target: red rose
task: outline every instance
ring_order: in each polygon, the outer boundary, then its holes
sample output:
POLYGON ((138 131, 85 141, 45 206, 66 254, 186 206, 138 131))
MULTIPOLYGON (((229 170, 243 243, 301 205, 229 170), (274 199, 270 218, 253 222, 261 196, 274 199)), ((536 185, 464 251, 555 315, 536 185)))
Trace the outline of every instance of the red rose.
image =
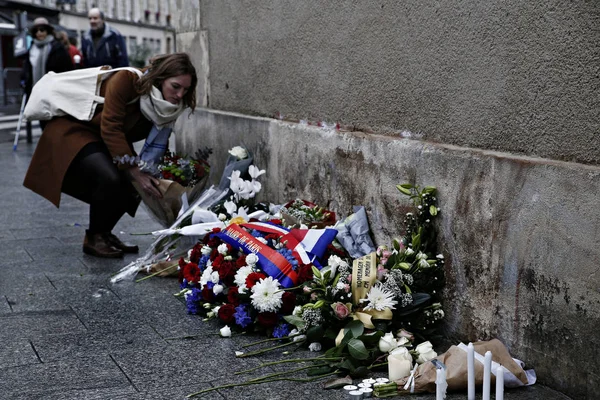
POLYGON ((224 258, 222 254, 218 254, 214 259, 212 262, 212 264, 213 270, 218 271, 221 265, 224 261, 224 258))
POLYGON ((218 316, 225 324, 229 324, 233 323, 234 319, 235 307, 231 304, 225 304, 219 308, 218 315, 218 316))
POLYGON ((261 279, 265 279, 266 277, 267 276, 262 273, 258 272, 252 272, 247 276, 246 281, 246 286, 249 290, 250 289, 261 279))
POLYGON ((236 286, 230 286, 228 292, 227 299, 229 303, 236 307, 240 304, 240 300, 238 294, 238 287, 236 286))
POLYGON ((304 264, 306 265, 301 265, 298 269, 298 283, 302 283, 313 279, 312 265, 308 264, 304 264))
POLYGON ((213 302, 215 297, 213 291, 206 286, 205 286, 202 291, 202 296, 205 301, 209 302, 213 302))
POLYGON ((228 286, 232 286, 233 285, 236 272, 235 264, 231 261, 224 261, 220 266, 218 270, 219 276, 222 281, 228 286))
POLYGON ((204 246, 198 242, 193 248, 190 255, 190 261, 196 263, 198 263, 200 258, 202 254, 201 252, 201 248, 204 246))
POLYGON ((296 296, 294 293, 287 291, 283 292, 282 301, 281 313, 284 314, 291 314, 295 307, 296 303, 296 296))
POLYGON ((259 313, 257 317, 258 323, 262 326, 266 328, 272 328, 277 324, 278 318, 276 313, 272 312, 265 312, 263 313, 259 313))
POLYGON ((183 271, 183 277, 190 283, 197 283, 199 280, 201 276, 200 270, 198 266, 198 264, 190 262, 185 265, 183 271))

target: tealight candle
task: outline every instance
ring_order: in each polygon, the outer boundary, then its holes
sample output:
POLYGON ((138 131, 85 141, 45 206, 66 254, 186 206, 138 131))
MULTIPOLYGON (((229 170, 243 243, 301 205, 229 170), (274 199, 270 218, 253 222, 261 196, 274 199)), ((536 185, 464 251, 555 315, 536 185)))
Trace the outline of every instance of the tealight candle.
POLYGON ((348 393, 351 400, 361 400, 363 397, 363 392, 356 390, 352 391, 351 391, 348 393))
POLYGON ((344 390, 349 391, 354 391, 358 390, 358 387, 354 385, 345 385, 343 388, 344 390))
POLYGON ((363 394, 363 398, 370 398, 372 397, 373 389, 369 388, 361 388, 360 390, 363 394))
POLYGON ((363 379, 362 383, 367 383, 372 385, 376 383, 377 381, 375 379, 371 378, 366 378, 368 379, 363 379))
POLYGON ((388 383, 389 381, 389 379, 387 378, 377 378, 376 381, 378 383, 388 383))
POLYGON ((491 370, 492 354, 490 351, 486 351, 484 359, 484 366, 483 387, 483 391, 482 400, 490 400, 491 380, 491 370))
POLYGON ((362 382, 364 383, 359 383, 357 386, 360 388, 370 388, 373 386, 369 383, 366 383, 362 382))

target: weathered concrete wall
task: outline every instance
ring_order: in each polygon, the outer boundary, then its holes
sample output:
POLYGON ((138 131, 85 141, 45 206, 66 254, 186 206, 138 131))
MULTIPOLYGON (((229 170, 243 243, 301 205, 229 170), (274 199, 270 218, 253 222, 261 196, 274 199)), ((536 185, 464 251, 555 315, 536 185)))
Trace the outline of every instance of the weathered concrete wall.
POLYGON ((517 0, 424 2, 419 0, 337 1, 305 0, 282 0, 269 2, 196 0, 200 5, 201 29, 207 32, 210 58, 210 108, 272 117, 277 111, 290 118, 333 121, 381 132, 412 131, 431 141, 587 163, 600 163, 600 77, 598 73, 600 58, 600 8, 595 1, 555 1, 533 2, 517 0))
POLYGON ((600 278, 598 261, 600 257, 600 220, 597 209, 600 199, 600 167, 555 161, 512 156, 508 154, 360 133, 330 131, 315 127, 207 110, 197 110, 192 117, 179 119, 177 130, 189 133, 176 144, 184 152, 206 145, 214 148, 213 166, 220 172, 228 148, 243 143, 255 153, 257 166, 267 170, 261 197, 277 203, 299 197, 326 204, 342 215, 348 213, 353 205, 366 205, 375 240, 382 244, 403 233, 402 220, 407 200, 396 191, 395 184, 407 182, 438 186, 441 211, 440 241, 448 258, 446 300, 449 336, 463 341, 497 337, 506 343, 514 356, 524 360, 537 371, 540 381, 578 398, 593 398, 592 389, 600 386, 600 368, 596 362, 600 343, 600 278))

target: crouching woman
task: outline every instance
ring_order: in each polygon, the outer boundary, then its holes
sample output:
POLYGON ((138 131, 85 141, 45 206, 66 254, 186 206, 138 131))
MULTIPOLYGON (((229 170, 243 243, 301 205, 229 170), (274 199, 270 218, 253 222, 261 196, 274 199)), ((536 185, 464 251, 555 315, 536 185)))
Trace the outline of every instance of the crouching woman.
POLYGON ((156 162, 161 158, 166 149, 172 126, 179 115, 187 108, 195 109, 197 73, 186 53, 177 53, 153 58, 140 79, 136 73, 124 70, 114 73, 102 83, 100 95, 105 98, 104 106, 99 106, 92 121, 80 121, 68 116, 55 118, 49 121, 40 138, 24 181, 24 186, 44 197, 59 208, 61 192, 89 204, 89 227, 86 232, 83 244, 83 252, 93 256, 109 258, 123 257, 123 253, 134 253, 139 250, 137 246, 124 243, 111 232, 124 213, 134 216, 140 200, 131 182, 135 181, 147 194, 160 198, 157 179, 141 171, 133 159, 156 162), (139 156, 134 152, 132 143, 147 139, 139 156))

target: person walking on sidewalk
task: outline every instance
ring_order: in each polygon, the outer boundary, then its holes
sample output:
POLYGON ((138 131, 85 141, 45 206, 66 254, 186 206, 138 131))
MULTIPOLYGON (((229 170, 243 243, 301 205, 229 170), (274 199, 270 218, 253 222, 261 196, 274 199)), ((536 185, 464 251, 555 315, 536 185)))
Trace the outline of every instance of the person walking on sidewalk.
POLYGON ((58 207, 60 203, 61 192, 90 204, 89 227, 86 231, 83 246, 84 253, 99 257, 114 258, 138 251, 139 247, 121 242, 111 231, 126 212, 134 217, 140 199, 131 182, 135 181, 145 193, 158 198, 163 197, 157 188, 158 180, 140 170, 136 162, 140 158, 146 161, 158 161, 164 153, 173 122, 187 108, 195 109, 197 76, 195 69, 186 52, 154 57, 140 79, 136 73, 125 70, 116 72, 101 84, 100 95, 105 98, 104 106, 99 106, 91 121, 80 121, 68 116, 55 118, 49 121, 38 143, 24 181, 24 186, 43 196, 58 207), (139 157, 134 152, 132 143, 146 138, 146 144, 139 157))
POLYGON ((125 42, 123 37, 119 31, 105 23, 104 18, 104 13, 97 8, 92 8, 88 13, 88 17, 91 29, 83 35, 81 48, 85 59, 85 63, 86 67, 95 67, 108 65, 114 68, 120 67, 129 66, 129 62, 125 42))
MULTIPOLYGON (((25 56, 21 77, 21 84, 28 98, 34 85, 48 72, 52 71, 57 73, 69 71, 74 68, 67 50, 60 41, 54 35, 54 28, 51 26, 46 18, 40 17, 35 19, 29 33, 33 36, 33 44, 25 56)), ((39 125, 43 125, 42 121, 39 125)))

